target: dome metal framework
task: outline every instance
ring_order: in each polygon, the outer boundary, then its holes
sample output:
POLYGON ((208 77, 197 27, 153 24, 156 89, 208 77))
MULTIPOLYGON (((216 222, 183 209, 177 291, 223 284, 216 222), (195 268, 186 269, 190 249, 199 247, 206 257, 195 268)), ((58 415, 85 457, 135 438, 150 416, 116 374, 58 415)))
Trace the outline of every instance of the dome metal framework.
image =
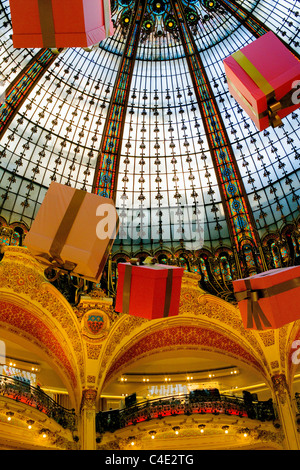
POLYGON ((20 50, 12 48, 9 0, 2 0, 0 13, 1 25, 1 77, 6 96, 0 108, 0 130, 2 243, 19 243, 31 224, 52 180, 114 199, 122 222, 112 256, 115 261, 154 254, 161 262, 181 264, 189 270, 200 273, 206 288, 219 295, 227 296, 233 279, 272 268, 296 264, 299 253, 299 158, 299 111, 288 116, 280 127, 260 132, 228 92, 223 63, 224 58, 271 30, 299 57, 299 7, 297 0, 272 0, 152 1, 117 0, 111 3, 116 34, 90 49, 40 50, 20 50))

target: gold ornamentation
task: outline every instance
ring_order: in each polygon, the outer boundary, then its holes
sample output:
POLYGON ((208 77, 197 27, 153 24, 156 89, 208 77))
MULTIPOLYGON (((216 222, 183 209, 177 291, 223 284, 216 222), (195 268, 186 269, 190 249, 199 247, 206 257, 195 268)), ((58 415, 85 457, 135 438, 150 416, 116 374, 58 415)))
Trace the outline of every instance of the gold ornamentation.
POLYGON ((96 404, 97 392, 95 389, 85 389, 82 394, 82 398, 81 409, 86 408, 84 409, 93 410, 96 404))
POLYGON ((87 342, 86 345, 87 351, 87 355, 88 359, 97 360, 98 360, 101 352, 102 346, 102 344, 92 344, 87 342))
MULTIPOLYGON (((33 258, 27 248, 23 247, 6 247, 4 257, 0 264, 0 288, 2 292, 2 297, 6 296, 14 299, 17 305, 22 297, 26 303, 31 303, 33 308, 39 315, 41 321, 55 332, 56 328, 54 328, 55 322, 63 335, 64 348, 74 372, 84 382, 84 351, 82 338, 80 334, 79 326, 76 321, 72 308, 63 296, 59 293, 55 287, 48 283, 44 276, 44 270, 40 263, 33 258)), ((62 338, 60 334, 60 342, 62 338)))
POLYGON ((283 374, 277 374, 279 375, 272 376, 272 381, 274 390, 278 397, 279 402, 283 405, 285 405, 289 396, 290 399, 290 393, 286 379, 286 376, 283 374))
POLYGON ((88 339, 94 339, 101 340, 107 336, 109 330, 110 324, 109 318, 107 314, 102 310, 98 309, 94 309, 88 311, 84 316, 82 320, 82 331, 84 336, 88 339))
POLYGON ((271 368, 274 369, 279 369, 279 363, 278 361, 274 361, 270 363, 271 368))
POLYGON ((263 342, 265 347, 269 347, 274 345, 275 343, 275 334, 274 330, 269 330, 265 331, 260 331, 259 334, 263 342))

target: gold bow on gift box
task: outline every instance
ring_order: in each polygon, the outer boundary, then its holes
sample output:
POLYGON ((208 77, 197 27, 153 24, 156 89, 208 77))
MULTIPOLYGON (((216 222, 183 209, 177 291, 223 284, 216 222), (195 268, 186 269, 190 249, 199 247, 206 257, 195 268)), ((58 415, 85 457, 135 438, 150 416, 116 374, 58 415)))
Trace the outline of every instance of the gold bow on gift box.
POLYGON ((246 288, 246 290, 235 294, 237 302, 247 300, 247 328, 252 329, 255 323, 257 330, 263 330, 262 323, 265 328, 272 328, 271 324, 264 313, 259 303, 259 300, 269 298, 280 294, 285 293, 290 290, 300 287, 300 278, 295 278, 288 281, 283 282, 280 284, 263 289, 252 289, 251 282, 248 278, 244 280, 246 288))
MULTIPOLYGON (((273 128, 275 128, 283 124, 278 112, 281 110, 286 109, 294 105, 292 98, 295 90, 291 90, 281 99, 277 101, 276 92, 272 86, 251 62, 240 50, 232 55, 232 57, 242 68, 256 84, 262 92, 266 95, 267 103, 267 110, 256 117, 261 119, 267 116, 269 117, 269 121, 273 128)), ((239 91, 229 79, 227 80, 231 86, 243 101, 246 106, 251 108, 252 112, 257 115, 254 109, 248 101, 239 91)))
POLYGON ((247 328, 252 329, 255 323, 257 330, 263 330, 261 321, 266 328, 270 328, 271 324, 266 317, 259 303, 259 299, 264 297, 261 290, 252 290, 251 283, 249 280, 245 280, 245 284, 247 290, 236 294, 236 298, 238 302, 245 300, 247 300, 247 328))
POLYGON ((60 258, 52 257, 47 253, 40 253, 34 257, 43 265, 47 266, 44 273, 49 281, 52 282, 58 278, 62 274, 66 274, 71 275, 75 268, 76 268, 77 264, 69 261, 64 261, 60 258), (56 271, 53 277, 51 271, 56 271))

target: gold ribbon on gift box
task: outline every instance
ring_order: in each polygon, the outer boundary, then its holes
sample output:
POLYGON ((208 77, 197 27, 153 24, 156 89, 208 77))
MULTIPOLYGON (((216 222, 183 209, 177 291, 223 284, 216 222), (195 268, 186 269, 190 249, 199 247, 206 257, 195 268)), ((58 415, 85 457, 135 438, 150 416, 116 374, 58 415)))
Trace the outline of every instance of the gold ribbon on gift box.
POLYGON ((54 18, 52 4, 52 0, 38 0, 38 5, 40 22, 42 34, 43 43, 44 47, 49 48, 56 48, 56 40, 55 33, 54 18))
MULTIPOLYGON (((125 268, 124 281, 123 288, 122 309, 122 313, 129 313, 131 284, 132 274, 132 264, 128 264, 125 268)), ((170 310, 172 292, 173 278, 173 269, 167 269, 166 291, 164 309, 163 317, 165 318, 168 317, 170 310)), ((151 269, 158 269, 162 270, 163 268, 158 265, 151 265, 151 269)), ((145 265, 142 269, 149 269, 145 265)))
POLYGON ((298 277, 274 286, 269 287, 264 289, 253 289, 251 285, 251 280, 248 279, 244 280, 246 288, 246 290, 235 294, 237 302, 247 300, 247 328, 252 329, 255 323, 257 330, 263 330, 262 324, 267 328, 272 328, 271 324, 264 313, 259 303, 259 300, 269 298, 286 292, 296 288, 300 287, 300 277, 298 277))
POLYGON ((227 80, 231 86, 244 102, 246 106, 250 107, 253 113, 260 119, 268 115, 270 123, 274 129, 275 128, 283 124, 278 112, 294 105, 292 98, 294 93, 293 89, 280 100, 277 100, 275 90, 272 86, 251 62, 241 51, 238 51, 231 56, 242 68, 256 84, 262 92, 266 95, 267 103, 267 109, 265 112, 258 115, 257 114, 252 106, 233 84, 231 80, 227 80))
MULTIPOLYGON (((52 5, 52 0, 38 0, 39 16, 42 34, 43 43, 44 47, 49 48, 56 48, 56 43, 55 26, 53 10, 52 5)), ((106 38, 110 36, 111 10, 110 4, 109 0, 103 0, 103 10, 105 22, 105 30, 106 38)))

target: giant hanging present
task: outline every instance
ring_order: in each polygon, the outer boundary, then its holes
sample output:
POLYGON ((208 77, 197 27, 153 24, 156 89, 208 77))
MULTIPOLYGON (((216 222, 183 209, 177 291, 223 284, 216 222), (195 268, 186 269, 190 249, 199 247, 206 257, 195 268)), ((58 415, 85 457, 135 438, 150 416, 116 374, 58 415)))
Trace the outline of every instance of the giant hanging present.
POLYGON ((25 238, 25 244, 34 257, 47 266, 64 270, 75 276, 98 283, 102 273, 110 251, 118 230, 118 216, 113 201, 109 199, 64 185, 52 181, 29 232, 25 238))
POLYGON ((98 43, 113 34, 113 27, 111 19, 111 13, 110 0, 10 0, 10 4, 13 33, 13 43, 15 48, 54 48, 77 47, 87 47, 98 43))
POLYGON ((261 131, 271 126, 275 128, 282 124, 282 119, 300 107, 299 91, 298 87, 300 78, 300 62, 278 38, 274 33, 269 32, 224 60, 224 64, 229 90, 231 94, 251 118, 257 127, 261 131))
POLYGON ((149 319, 158 319, 178 315, 183 272, 183 268, 156 264, 140 266, 129 263, 118 263, 118 280, 115 311, 149 319))
POLYGON ((233 282, 234 289, 244 326, 247 329, 265 330, 266 329, 276 329, 294 321, 300 319, 299 300, 300 296, 300 266, 287 268, 276 269, 244 279, 233 282))

